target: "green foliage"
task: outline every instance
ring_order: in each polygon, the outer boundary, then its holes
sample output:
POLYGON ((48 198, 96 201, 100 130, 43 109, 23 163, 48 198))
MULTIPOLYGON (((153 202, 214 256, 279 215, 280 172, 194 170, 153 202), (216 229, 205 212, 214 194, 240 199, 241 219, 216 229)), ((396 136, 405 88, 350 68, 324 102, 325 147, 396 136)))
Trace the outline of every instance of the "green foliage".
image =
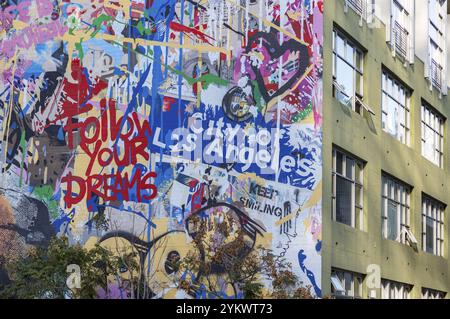
POLYGON ((311 293, 311 286, 304 287, 292 270, 292 266, 286 259, 275 256, 271 250, 260 248, 261 252, 260 257, 260 262, 263 266, 263 274, 272 282, 272 288, 268 297, 275 299, 315 299, 311 293))
POLYGON ((97 290, 101 287, 106 289, 108 275, 116 274, 119 267, 120 261, 113 257, 109 251, 99 246, 93 248, 88 250, 80 245, 69 245, 68 239, 64 237, 62 238, 53 238, 47 248, 33 248, 26 257, 16 262, 11 263, 6 266, 12 283, 0 292, 0 298, 43 299, 82 298, 82 299, 95 298, 97 290), (81 272, 81 287, 78 289, 70 289, 66 282, 70 274, 67 270, 68 265, 79 265, 81 272))
MULTIPOLYGON (((197 234, 193 240, 195 248, 183 258, 172 261, 172 267, 179 274, 187 272, 193 275, 183 277, 173 276, 177 287, 193 294, 202 287, 206 287, 209 298, 224 298, 224 293, 229 296, 242 294, 245 299, 271 298, 276 299, 312 299, 311 287, 304 287, 292 269, 291 264, 284 259, 274 255, 272 251, 261 247, 250 248, 241 230, 233 233, 233 221, 226 220, 217 226, 214 236, 222 238, 222 242, 217 244, 204 221, 197 220, 197 234), (229 237, 233 240, 224 240, 229 237), (266 283, 270 284, 267 290, 266 283)), ((98 245, 89 250, 79 245, 69 245, 68 238, 53 238, 47 248, 33 248, 26 257, 5 265, 11 281, 5 288, 0 287, 0 298, 43 299, 79 298, 84 299, 96 298, 98 290, 108 291, 108 278, 116 280, 124 273, 129 274, 128 278, 122 278, 121 282, 126 281, 130 298, 147 298, 148 290, 135 252, 120 254, 116 254, 98 245), (79 265, 81 272, 81 287, 71 289, 67 284, 67 280, 71 274, 68 270, 68 265, 79 265)))
POLYGON ((264 285, 258 282, 254 282, 248 281, 246 282, 245 282, 241 285, 241 289, 246 300, 247 299, 258 299, 262 298, 264 285))
MULTIPOLYGON (((214 238, 207 233, 209 228, 205 221, 195 218, 194 221, 197 232, 193 242, 196 249, 185 256, 179 263, 179 269, 183 272, 187 271, 196 274, 201 274, 201 279, 184 278, 176 283, 180 289, 193 293, 203 284, 207 288, 209 295, 222 299, 225 288, 232 287, 236 296, 239 290, 245 299, 260 299, 264 298, 279 299, 313 299, 310 286, 304 287, 292 269, 292 265, 284 259, 274 255, 271 250, 260 247, 250 249, 244 238, 243 230, 238 231, 233 242, 223 242, 218 245, 213 244, 214 238), (272 285, 269 289, 265 289, 264 280, 272 285)), ((233 226, 231 221, 225 220, 215 228, 221 234, 223 238, 228 238, 232 232, 233 226)))
POLYGON ((97 230, 109 231, 109 220, 104 213, 97 213, 92 219, 93 223, 95 226, 97 230))

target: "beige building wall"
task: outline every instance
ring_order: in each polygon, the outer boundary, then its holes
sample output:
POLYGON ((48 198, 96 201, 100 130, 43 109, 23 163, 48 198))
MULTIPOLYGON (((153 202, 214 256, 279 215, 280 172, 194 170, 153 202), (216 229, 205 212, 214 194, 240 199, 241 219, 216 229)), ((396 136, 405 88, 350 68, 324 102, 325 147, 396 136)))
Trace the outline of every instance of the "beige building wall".
MULTIPOLYGON (((370 264, 380 265, 382 278, 412 285, 411 298, 421 298, 422 287, 434 289, 450 293, 449 262, 449 207, 445 211, 445 250, 444 257, 435 256, 424 252, 422 246, 422 194, 424 193, 448 205, 450 201, 449 195, 450 147, 448 136, 448 120, 450 116, 450 107, 448 98, 434 89, 430 90, 429 82, 425 78, 425 65, 423 57, 426 52, 423 42, 426 36, 424 22, 426 11, 421 7, 416 7, 416 13, 419 20, 416 24, 416 57, 411 65, 394 56, 386 40, 386 23, 390 14, 386 11, 369 24, 364 21, 360 23, 360 18, 351 8, 345 14, 345 0, 326 1, 324 16, 324 104, 323 175, 323 255, 322 282, 323 296, 331 294, 330 276, 332 267, 365 275, 362 298, 369 298, 367 269, 370 264), (333 221, 332 212, 332 151, 334 145, 366 162, 364 172, 364 227, 363 231, 333 221), (332 61, 333 57, 332 39, 334 27, 338 27, 365 50, 364 65, 364 102, 374 111, 375 115, 370 115, 366 112, 363 116, 349 109, 333 97, 332 61), (411 201, 411 229, 418 242, 418 252, 408 245, 382 238, 381 225, 381 177, 383 171, 412 186, 411 201), (382 129, 381 107, 382 97, 381 87, 383 66, 413 90, 410 103, 411 115, 411 125, 410 146, 402 144, 382 129), (444 167, 440 168, 421 156, 421 107, 423 99, 446 118, 445 131, 444 167)), ((389 9, 389 0, 381 0, 386 6, 378 6, 378 10, 389 9)), ((378 288, 377 297, 382 296, 378 288)), ((416 1, 416 4, 427 1, 416 1)))

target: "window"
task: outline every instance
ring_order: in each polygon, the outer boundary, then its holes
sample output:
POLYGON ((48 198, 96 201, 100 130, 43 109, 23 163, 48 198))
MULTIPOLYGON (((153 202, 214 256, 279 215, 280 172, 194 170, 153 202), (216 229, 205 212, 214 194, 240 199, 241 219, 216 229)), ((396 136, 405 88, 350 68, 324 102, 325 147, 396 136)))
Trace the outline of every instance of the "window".
POLYGON ((431 55, 430 66, 430 75, 431 81, 433 86, 440 90, 442 89, 443 82, 442 78, 443 76, 443 68, 442 64, 443 56, 442 58, 443 53, 441 48, 432 40, 430 40, 430 48, 431 52, 430 57, 431 55))
POLYGON ((364 18, 366 17, 367 11, 367 0, 346 0, 346 5, 353 9, 357 14, 364 18))
POLYGON ((331 274, 331 291, 334 297, 341 297, 362 298, 363 275, 351 272, 336 269, 332 269, 331 274))
POLYGON ((393 49, 397 55, 406 60, 409 56, 409 50, 411 38, 410 39, 411 22, 409 8, 409 0, 392 0, 392 13, 391 32, 391 36, 393 49))
POLYGON ((446 2, 442 0, 429 0, 429 58, 430 56, 429 65, 429 76, 431 80, 431 84, 436 88, 441 91, 445 88, 442 87, 445 85, 443 77, 444 75, 444 65, 446 57, 445 51, 445 32, 446 24, 445 20, 446 12, 446 2))
POLYGON ((400 242, 406 245, 406 237, 401 235, 410 229, 410 199, 411 187, 393 178, 386 175, 382 175, 382 233, 384 238, 400 242))
POLYGON ((342 34, 338 31, 333 31, 333 67, 334 89, 334 96, 342 103, 347 105, 351 104, 354 111, 361 113, 361 107, 360 103, 356 103, 356 98, 362 99, 363 95, 363 52, 342 34))
POLYGON ((339 222, 358 229, 363 230, 364 226, 363 221, 363 169, 364 165, 362 161, 356 159, 338 150, 333 149, 333 170, 332 174, 333 186, 333 217, 335 221, 339 222))
POLYGON ((382 126, 383 130, 390 134, 404 144, 409 145, 410 139, 410 108, 409 103, 410 91, 392 77, 385 71, 383 71, 382 78, 382 126))
POLYGON ((365 20, 369 23, 371 23, 374 15, 375 8, 374 3, 375 5, 375 0, 345 0, 345 13, 349 10, 346 8, 350 7, 354 12, 361 17, 360 24, 362 27, 362 21, 365 20))
POLYGON ((442 168, 443 166, 444 138, 444 118, 431 108, 426 105, 422 105, 421 112, 421 128, 422 150, 422 155, 427 159, 432 162, 436 165, 442 168))
POLYGON ((445 292, 440 291, 426 288, 422 288, 422 299, 444 299, 446 294, 445 292))
POLYGON ((439 256, 444 256, 444 215, 445 205, 429 197, 424 195, 423 197, 422 210, 422 245, 425 252, 439 256))
POLYGON ((381 298, 384 299, 408 299, 410 298, 410 294, 412 287, 411 285, 401 283, 388 280, 382 279, 381 283, 382 285, 381 294, 381 298))

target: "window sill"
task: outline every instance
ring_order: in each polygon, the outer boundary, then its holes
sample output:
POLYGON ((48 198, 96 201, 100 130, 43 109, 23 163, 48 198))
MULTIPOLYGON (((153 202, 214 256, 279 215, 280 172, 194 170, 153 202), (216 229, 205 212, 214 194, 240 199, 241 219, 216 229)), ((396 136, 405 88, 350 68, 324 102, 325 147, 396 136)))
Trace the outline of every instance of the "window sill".
POLYGON ((429 257, 433 257, 441 259, 445 261, 448 259, 444 256, 441 256, 433 254, 434 253, 429 253, 425 251, 422 250, 422 253, 427 256, 429 257))
POLYGON ((444 170, 444 167, 437 164, 427 158, 423 155, 421 155, 424 160, 430 164, 434 166, 433 167, 437 168, 441 170, 444 170))
POLYGON ((388 238, 382 237, 383 240, 387 242, 396 244, 400 246, 409 248, 413 249, 413 247, 412 247, 406 243, 403 243, 399 241, 390 239, 388 238))
POLYGON ((415 249, 414 247, 407 243, 404 243, 394 240, 383 237, 382 238, 383 242, 389 243, 394 245, 400 248, 400 247, 405 248, 407 248, 411 250, 411 253, 418 254, 419 254, 420 250, 419 248, 415 249))
POLYGON ((390 133, 384 128, 382 128, 382 132, 389 136, 389 138, 390 138, 395 141, 399 144, 406 147, 410 149, 414 149, 413 148, 410 144, 404 143, 395 136, 390 133))
POLYGON ((362 230, 346 224, 335 220, 333 219, 332 221, 334 225, 338 226, 347 231, 354 233, 362 233, 366 234, 369 233, 365 230, 362 230))

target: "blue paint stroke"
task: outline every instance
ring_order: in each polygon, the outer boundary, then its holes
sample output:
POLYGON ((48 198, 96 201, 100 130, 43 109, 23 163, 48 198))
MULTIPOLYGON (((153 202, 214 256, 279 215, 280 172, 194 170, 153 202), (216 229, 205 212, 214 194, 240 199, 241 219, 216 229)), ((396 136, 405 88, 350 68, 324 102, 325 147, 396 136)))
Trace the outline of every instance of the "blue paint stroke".
POLYGON ((299 251, 298 255, 298 259, 301 270, 306 274, 316 294, 319 298, 322 297, 321 289, 318 286, 315 279, 314 273, 308 269, 305 265, 305 261, 308 257, 304 254, 304 250, 303 249, 299 251))

